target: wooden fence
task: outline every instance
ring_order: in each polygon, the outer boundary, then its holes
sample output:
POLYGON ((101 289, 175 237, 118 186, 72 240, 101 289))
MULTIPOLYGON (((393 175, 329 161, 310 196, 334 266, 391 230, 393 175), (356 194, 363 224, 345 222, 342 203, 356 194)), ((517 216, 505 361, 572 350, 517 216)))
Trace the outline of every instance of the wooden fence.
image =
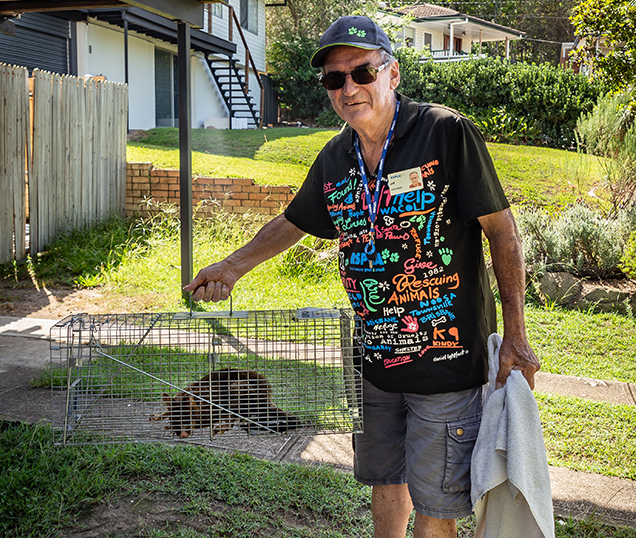
POLYGON ((124 215, 126 196, 127 86, 111 82, 60 75, 34 70, 33 98, 34 114, 32 165, 30 171, 29 192, 31 253, 40 251, 61 233, 93 223, 114 213, 124 215))
POLYGON ((0 64, 0 184, 0 263, 25 257, 27 250, 25 229, 28 215, 30 245, 28 250, 32 255, 41 251, 60 234, 98 221, 116 213, 124 216, 126 201, 127 86, 123 84, 61 75, 35 70, 31 80, 32 96, 30 100, 27 69, 0 64))
POLYGON ((12 260, 14 256, 18 259, 26 257, 25 227, 26 223, 26 179, 28 155, 29 127, 28 73, 26 68, 0 64, 0 264, 12 260))

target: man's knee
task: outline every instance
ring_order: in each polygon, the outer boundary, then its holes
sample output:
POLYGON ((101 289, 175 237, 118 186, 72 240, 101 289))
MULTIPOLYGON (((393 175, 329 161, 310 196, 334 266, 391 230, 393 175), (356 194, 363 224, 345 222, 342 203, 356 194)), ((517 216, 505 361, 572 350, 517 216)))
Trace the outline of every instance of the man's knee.
POLYGON ((416 513, 413 538, 457 538, 457 528, 455 519, 438 519, 416 513))

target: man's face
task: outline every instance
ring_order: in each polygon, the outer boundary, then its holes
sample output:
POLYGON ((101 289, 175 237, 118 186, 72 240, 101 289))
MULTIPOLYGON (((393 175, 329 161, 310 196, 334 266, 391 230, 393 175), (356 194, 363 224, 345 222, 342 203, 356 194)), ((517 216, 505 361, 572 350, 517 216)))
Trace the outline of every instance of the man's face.
MULTIPOLYGON (((340 89, 328 91, 333 108, 338 115, 358 132, 363 132, 376 126, 378 117, 392 114, 394 104, 393 91, 399 83, 399 69, 396 61, 378 73, 376 81, 369 84, 361 85, 355 83, 351 76, 347 76, 344 86, 340 89)), ((383 62, 381 53, 376 50, 370 51, 348 46, 342 46, 334 48, 327 57, 324 64, 324 73, 341 72, 348 73, 358 67, 367 66, 379 68, 383 62)))

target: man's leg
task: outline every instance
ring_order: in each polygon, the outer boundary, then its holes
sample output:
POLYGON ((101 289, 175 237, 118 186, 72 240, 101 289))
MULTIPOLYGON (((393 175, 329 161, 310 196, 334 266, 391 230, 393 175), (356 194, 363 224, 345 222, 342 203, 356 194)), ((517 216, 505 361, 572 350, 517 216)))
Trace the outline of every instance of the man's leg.
POLYGON ((375 538, 404 538, 405 536, 409 518, 413 508, 407 484, 374 486, 372 490, 372 512, 374 527, 374 534, 375 538))
POLYGON ((456 538, 457 534, 456 519, 436 519, 416 513, 413 538, 456 538))

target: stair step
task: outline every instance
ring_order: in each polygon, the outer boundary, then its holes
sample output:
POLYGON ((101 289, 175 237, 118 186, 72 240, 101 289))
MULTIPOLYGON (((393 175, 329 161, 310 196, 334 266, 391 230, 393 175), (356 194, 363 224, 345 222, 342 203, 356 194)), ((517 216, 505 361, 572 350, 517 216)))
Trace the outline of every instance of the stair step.
POLYGON ((256 127, 260 124, 260 118, 257 114, 255 102, 255 98, 252 94, 250 90, 245 91, 245 73, 242 69, 238 68, 235 61, 216 60, 212 61, 208 60, 207 64, 215 81, 223 99, 230 113, 230 117, 234 117, 247 119, 249 125, 256 127))

